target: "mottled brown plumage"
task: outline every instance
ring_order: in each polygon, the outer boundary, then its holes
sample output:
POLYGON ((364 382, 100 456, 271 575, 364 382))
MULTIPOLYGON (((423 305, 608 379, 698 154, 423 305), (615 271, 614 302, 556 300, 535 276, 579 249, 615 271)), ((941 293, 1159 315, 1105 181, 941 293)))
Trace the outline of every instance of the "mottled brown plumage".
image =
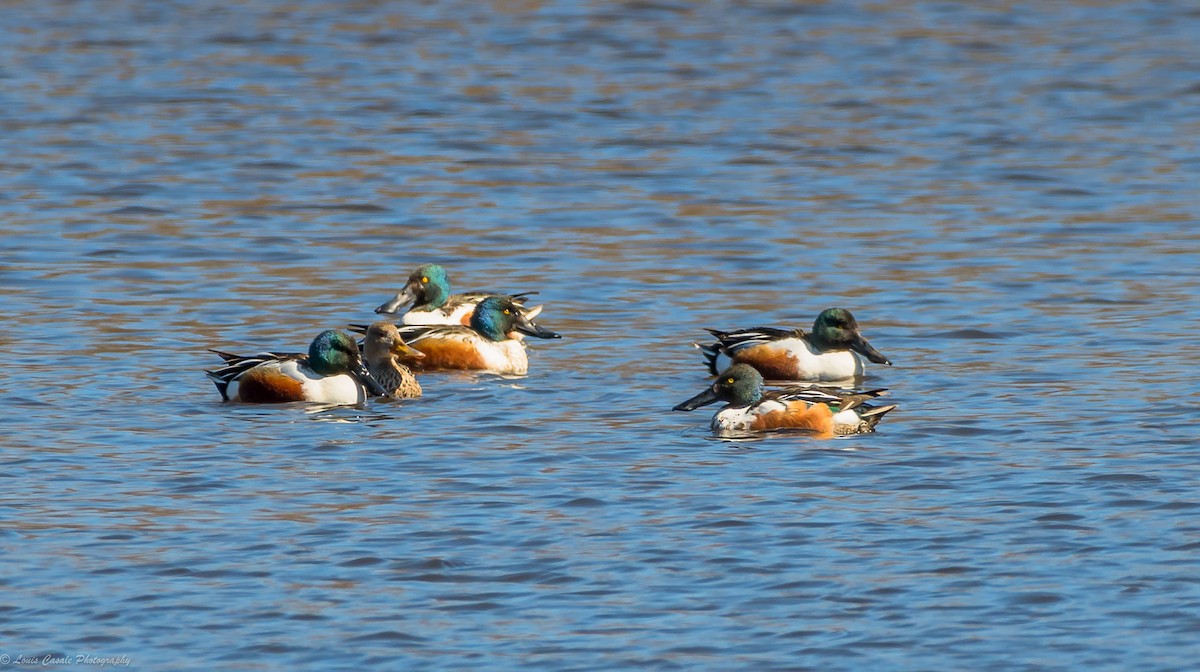
POLYGON ((395 324, 385 321, 378 321, 368 327, 364 344, 364 354, 368 370, 389 396, 397 398, 414 398, 422 396, 422 388, 411 370, 401 360, 420 361, 424 358, 424 354, 408 346, 401 337, 395 324))

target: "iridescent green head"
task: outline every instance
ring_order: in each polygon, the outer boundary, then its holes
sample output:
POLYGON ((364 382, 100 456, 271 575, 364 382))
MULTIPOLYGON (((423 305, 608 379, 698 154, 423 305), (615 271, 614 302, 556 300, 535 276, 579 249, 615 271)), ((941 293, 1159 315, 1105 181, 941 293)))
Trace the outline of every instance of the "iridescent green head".
POLYGON ((413 292, 416 298, 416 308, 427 309, 439 308, 445 304, 451 295, 450 285, 445 270, 440 265, 431 263, 420 266, 409 277, 407 286, 413 288, 413 292))
POLYGON ((760 373, 750 365, 738 363, 731 366, 721 373, 708 389, 692 398, 675 406, 673 410, 689 411, 721 400, 733 406, 748 406, 757 402, 763 397, 764 381, 760 373))
POLYGON ((320 333, 311 343, 308 352, 308 367, 321 376, 349 375, 373 393, 379 395, 385 394, 382 389, 370 375, 363 363, 357 343, 346 333, 335 330, 327 330, 320 333))
POLYGON ((478 303, 470 318, 470 325, 474 330, 492 341, 500 341, 507 340, 511 332, 515 331, 540 338, 561 338, 559 334, 541 327, 528 319, 510 297, 500 296, 489 296, 478 303))
POLYGON ((413 306, 411 310, 420 311, 436 310, 446 304, 451 294, 450 285, 445 271, 440 265, 431 263, 420 266, 410 275, 404 287, 389 301, 375 309, 375 313, 388 314, 396 313, 400 306, 412 302, 413 306))
POLYGON ((850 311, 842 308, 830 308, 821 312, 815 320, 810 338, 812 345, 819 351, 852 350, 872 362, 891 365, 890 361, 872 346, 861 334, 857 323, 850 311))

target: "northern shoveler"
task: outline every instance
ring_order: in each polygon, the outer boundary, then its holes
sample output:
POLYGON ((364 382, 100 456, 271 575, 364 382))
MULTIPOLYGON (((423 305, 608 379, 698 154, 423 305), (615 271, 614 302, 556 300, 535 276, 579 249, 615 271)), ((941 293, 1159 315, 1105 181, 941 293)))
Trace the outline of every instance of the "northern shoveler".
MULTIPOLYGON (((452 325, 410 325, 398 327, 398 332, 406 342, 424 354, 420 359, 400 357, 403 363, 419 371, 442 370, 477 370, 520 375, 527 373, 528 361, 524 343, 516 336, 524 334, 546 339, 556 339, 562 336, 530 321, 510 297, 490 296, 480 301, 472 314, 470 326, 452 325)), ((363 325, 350 325, 353 330, 364 331, 363 325)))
POLYGON ((411 370, 401 362, 401 358, 416 359, 424 358, 424 354, 406 344, 395 325, 386 321, 377 321, 367 328, 362 350, 366 361, 367 368, 377 383, 384 389, 388 396, 399 398, 416 398, 422 396, 422 388, 411 370))
POLYGON ((849 310, 831 307, 817 315, 811 334, 798 329, 756 328, 731 331, 708 330, 717 340, 716 344, 696 345, 704 355, 710 373, 717 375, 717 359, 721 354, 729 357, 732 363, 750 364, 769 380, 822 381, 837 381, 861 377, 865 367, 855 353, 874 363, 891 365, 891 361, 874 348, 860 333, 857 322, 849 310))
POLYGON ((810 430, 824 436, 847 435, 872 432, 881 418, 896 405, 873 407, 863 402, 881 395, 885 389, 854 392, 831 387, 793 387, 763 393, 764 381, 762 375, 749 364, 734 364, 720 374, 715 382, 703 392, 675 406, 673 410, 689 411, 721 400, 728 404, 715 414, 711 423, 712 431, 719 435, 732 435, 772 429, 790 428, 810 430))
POLYGON ((381 395, 385 393, 364 365, 357 344, 350 336, 340 331, 328 330, 321 333, 312 341, 307 354, 286 354, 262 353, 252 356, 241 356, 212 350, 226 361, 226 367, 204 372, 213 381, 224 400, 251 403, 278 403, 302 401, 336 404, 360 404, 370 394, 381 395))
POLYGON ((471 292, 451 294, 449 282, 444 269, 439 264, 426 264, 417 268, 409 277, 404 287, 390 300, 375 309, 376 314, 395 314, 401 306, 411 301, 413 305, 400 317, 403 325, 458 325, 469 326, 472 313, 479 302, 490 296, 507 296, 526 318, 531 320, 541 312, 543 306, 524 307, 525 298, 533 292, 510 295, 502 295, 486 292, 471 292))

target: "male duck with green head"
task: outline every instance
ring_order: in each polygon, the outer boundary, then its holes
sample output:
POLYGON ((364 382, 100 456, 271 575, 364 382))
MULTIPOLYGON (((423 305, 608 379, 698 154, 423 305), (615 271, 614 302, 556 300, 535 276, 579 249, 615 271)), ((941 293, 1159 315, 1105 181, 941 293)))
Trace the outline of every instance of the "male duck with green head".
POLYGON ((422 353, 423 357, 411 359, 400 357, 402 363, 416 370, 476 370, 507 374, 525 375, 528 370, 528 360, 525 347, 519 336, 528 335, 545 339, 557 339, 561 336, 531 321, 512 297, 493 295, 480 300, 470 317, 470 326, 452 325, 410 325, 397 327, 402 339, 422 353))
POLYGON ((826 437, 873 432, 880 419, 896 405, 873 407, 864 402, 883 394, 887 390, 852 391, 831 387, 793 387, 765 392, 763 377, 756 369, 746 364, 735 364, 719 374, 708 389, 676 406, 672 410, 689 411, 719 401, 726 402, 726 406, 714 415, 710 427, 715 434, 727 436, 777 429, 804 429, 826 437))
POLYGON ((411 302, 412 306, 400 317, 403 325, 460 325, 469 326, 472 313, 479 302, 490 296, 507 296, 530 321, 541 312, 543 306, 525 307, 524 302, 527 293, 508 296, 485 292, 451 293, 449 280, 443 267, 433 263, 420 266, 410 275, 404 287, 390 300, 375 309, 376 314, 395 314, 402 306, 411 302))
POLYGON ((698 347, 704 355, 710 373, 717 375, 717 357, 724 355, 734 363, 744 363, 754 367, 767 379, 820 382, 840 381, 861 378, 865 368, 859 356, 875 363, 891 365, 891 361, 874 348, 861 334, 854 316, 847 309, 831 308, 821 312, 815 320, 811 334, 798 329, 756 328, 731 331, 707 330, 717 339, 715 343, 698 347))
POLYGON ((340 331, 328 330, 319 334, 311 343, 307 354, 284 354, 264 353, 252 356, 240 356, 213 350, 227 362, 224 368, 205 372, 215 385, 225 401, 252 403, 279 403, 301 401, 335 404, 362 404, 369 395, 383 395, 384 391, 371 375, 363 363, 358 346, 350 336, 340 331))

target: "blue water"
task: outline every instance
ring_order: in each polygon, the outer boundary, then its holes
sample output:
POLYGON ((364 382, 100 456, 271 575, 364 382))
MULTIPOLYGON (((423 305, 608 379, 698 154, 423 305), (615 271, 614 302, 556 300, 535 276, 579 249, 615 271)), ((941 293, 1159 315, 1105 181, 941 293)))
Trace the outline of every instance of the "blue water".
POLYGON ((136 669, 325 669, 1184 670, 1199 656, 1200 602, 1196 305, 1200 286, 1200 10, 1185 2, 995 6, 910 2, 588 3, 500 0, 478 3, 17 3, 6 6, 0 41, 0 313, 3 317, 0 446, 0 661, 48 655, 126 656, 136 669), (428 373, 422 400, 369 402, 364 408, 242 407, 224 404, 201 372, 219 363, 207 348, 300 350, 320 330, 368 320, 420 262, 442 262, 458 290, 538 291, 542 323, 565 338, 532 343, 528 377, 428 373), (871 435, 828 441, 793 433, 731 443, 708 435, 709 409, 683 414, 668 410, 709 383, 694 343, 706 327, 805 326, 829 306, 848 307, 894 367, 870 366, 866 382, 900 405, 871 435))

